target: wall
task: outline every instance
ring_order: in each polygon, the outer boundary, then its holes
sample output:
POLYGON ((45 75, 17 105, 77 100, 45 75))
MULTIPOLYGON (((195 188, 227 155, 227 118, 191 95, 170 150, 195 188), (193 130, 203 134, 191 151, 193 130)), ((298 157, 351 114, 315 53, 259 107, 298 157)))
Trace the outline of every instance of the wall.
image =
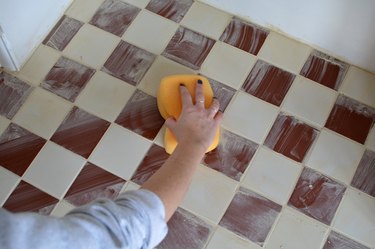
POLYGON ((261 0, 199 0, 201 1, 239 16, 243 18, 258 24, 286 34, 291 37, 301 41, 346 61, 373 72, 375 72, 375 0, 261 0))

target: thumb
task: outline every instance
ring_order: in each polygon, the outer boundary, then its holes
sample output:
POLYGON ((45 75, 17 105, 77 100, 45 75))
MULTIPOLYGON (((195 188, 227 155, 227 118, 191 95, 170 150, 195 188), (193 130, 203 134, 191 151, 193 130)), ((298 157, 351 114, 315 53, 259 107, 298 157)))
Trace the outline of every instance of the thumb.
POLYGON ((176 126, 176 122, 177 123, 175 119, 171 117, 169 118, 165 121, 165 123, 166 127, 170 129, 171 131, 175 131, 174 130, 176 126))

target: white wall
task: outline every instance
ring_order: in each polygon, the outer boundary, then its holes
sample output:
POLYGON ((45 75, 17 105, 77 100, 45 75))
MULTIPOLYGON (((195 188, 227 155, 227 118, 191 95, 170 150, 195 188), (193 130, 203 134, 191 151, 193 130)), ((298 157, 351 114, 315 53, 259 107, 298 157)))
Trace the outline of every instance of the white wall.
POLYGON ((250 21, 280 32, 331 54, 350 63, 351 63, 375 73, 375 0, 199 0, 201 1, 239 16, 250 21))

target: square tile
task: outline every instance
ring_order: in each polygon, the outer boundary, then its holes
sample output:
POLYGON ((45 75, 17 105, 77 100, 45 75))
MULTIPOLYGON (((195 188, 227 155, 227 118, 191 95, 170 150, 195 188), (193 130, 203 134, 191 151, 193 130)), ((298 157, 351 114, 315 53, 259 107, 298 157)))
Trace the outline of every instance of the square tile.
POLYGON ((137 167, 143 159, 151 144, 148 140, 134 133, 115 124, 112 124, 107 131, 99 143, 90 157, 91 162, 120 177, 127 180, 131 178, 137 167))
POLYGON ((299 117, 319 127, 323 127, 325 123, 337 97, 337 93, 336 92, 324 87, 322 87, 314 82, 303 77, 297 76, 283 104, 282 109, 299 117))
POLYGON ((119 115, 115 122, 120 125, 142 136, 151 140, 155 138, 165 121, 159 112, 156 98, 145 93, 137 89, 119 115))
POLYGON ((310 55, 302 69, 300 73, 303 76, 321 84, 332 89, 337 90, 339 88, 348 68, 347 64, 336 59, 328 55, 322 53, 318 51, 313 51, 310 55))
POLYGON ((106 120, 110 121, 114 121, 132 95, 135 89, 134 87, 128 84, 101 71, 97 71, 94 76, 93 76, 75 102, 75 104, 92 113, 106 120))
POLYGON ((67 15, 83 22, 88 22, 93 16, 97 10, 104 1, 105 0, 89 0, 91 1, 83 0, 74 0, 68 9, 65 13, 67 15))
POLYGON ((193 0, 167 0, 169 1, 161 0, 151 0, 147 6, 146 5, 146 9, 151 11, 157 14, 174 21, 176 22, 180 22, 193 3, 193 0))
POLYGON ((216 40, 211 39, 200 34, 183 27, 179 27, 175 34, 170 41, 162 55, 179 63, 189 67, 195 70, 199 69, 214 45, 216 40))
POLYGON ((175 33, 178 27, 178 24, 148 11, 142 10, 138 15, 130 26, 125 33, 123 37, 124 40, 132 44, 135 44, 140 47, 155 54, 160 54, 165 48, 172 37, 175 33))
POLYGON ((238 92, 231 104, 226 111, 224 117, 223 122, 223 126, 227 129, 247 138, 259 144, 263 143, 263 141, 278 114, 278 109, 273 106, 254 97, 242 92, 238 92))
POLYGON ((11 121, 4 117, 0 115, 0 136, 3 133, 11 122, 11 121))
POLYGON ((250 54, 246 53, 231 46, 227 44, 220 42, 216 42, 210 53, 203 64, 200 72, 205 75, 213 79, 221 82, 235 89, 237 89, 243 84, 253 65, 255 64, 256 58, 250 54))
POLYGON ((66 215, 69 212, 75 208, 76 207, 64 200, 58 202, 55 206, 50 215, 50 216, 57 217, 62 217, 66 215))
POLYGON ((13 190, 18 184, 21 178, 9 171, 2 167, 0 167, 0 208, 8 198, 10 194, 11 194, 13 190))
POLYGON ((96 12, 89 23, 102 29, 113 34, 121 37, 124 33, 128 27, 137 15, 139 13, 140 9, 134 6, 119 0, 105 0, 96 12))
POLYGON ((14 173, 21 177, 26 170, 42 148, 46 142, 46 140, 30 132, 15 124, 11 123, 3 133, 0 137, 0 165, 5 168, 14 173))
POLYGON ((279 107, 293 82, 295 78, 295 75, 260 60, 258 60, 251 71, 242 87, 243 90, 265 101, 275 105, 279 107))
POLYGON ((87 65, 92 68, 99 68, 103 65, 105 61, 113 51, 118 44, 120 40, 120 38, 113 35, 89 24, 85 24, 79 31, 68 45, 63 52, 64 55, 75 60, 80 63, 87 65))
POLYGON ((242 238, 238 236, 219 226, 212 237, 206 249, 226 249, 230 248, 241 249, 260 249, 263 247, 261 247, 256 244, 242 238))
POLYGON ((262 28, 253 24, 247 23, 236 18, 233 19, 228 25, 224 31, 220 39, 222 41, 252 54, 257 55, 268 35, 269 31, 262 28))
POLYGON ((219 143, 218 147, 214 150, 206 154, 202 162, 209 167, 222 173, 235 180, 239 181, 241 178, 254 154, 258 147, 257 144, 247 139, 237 135, 231 132, 222 129, 219 143))
POLYGON ((194 2, 182 21, 181 22, 182 25, 188 28, 206 35, 216 40, 221 36, 224 30, 230 21, 232 16, 225 12, 224 12, 205 4, 198 2, 194 2))
POLYGON ((338 249, 342 248, 355 249, 369 249, 369 248, 346 237, 345 236, 333 231, 332 230, 329 236, 326 241, 325 245, 324 245, 323 249, 338 249))
POLYGON ((340 203, 346 188, 345 186, 309 168, 304 168, 291 197, 290 198, 288 205, 311 217, 316 219, 325 224, 330 225, 333 218, 340 203))
POLYGON ((87 159, 91 153, 110 125, 110 123, 91 114, 77 107, 74 107, 70 112, 54 134, 50 140, 54 142, 77 154, 78 154, 87 159))
POLYGON ((362 144, 364 144, 366 140, 368 134, 375 121, 375 109, 367 106, 353 99, 347 97, 343 95, 339 95, 325 125, 325 127, 349 138, 362 144))
POLYGON ((154 55, 144 50, 123 41, 121 41, 108 59, 101 70, 132 85, 137 85, 140 81, 151 65, 155 59, 154 55))
POLYGON ((61 199, 64 195, 85 163, 85 160, 81 157, 51 142, 47 142, 47 143, 40 152, 25 173, 23 177, 24 180, 30 183, 56 198, 61 199))
POLYGON ((236 92, 236 90, 218 81, 208 78, 208 79, 210 83, 215 97, 216 97, 220 104, 220 109, 223 113, 224 112, 232 99, 236 92))
POLYGON ((49 72, 44 80, 41 84, 41 87, 54 93, 59 96, 68 100, 74 102, 76 98, 95 72, 95 70, 89 68, 71 60, 63 57, 61 57, 49 72))
POLYGON ((33 89, 33 88, 24 82, 9 74, 4 72, 0 72, 0 114, 8 118, 8 119, 12 119, 24 102, 33 89))
POLYGON ((280 113, 272 127, 264 143, 267 147, 292 159, 299 162, 303 161, 309 149, 313 143, 315 139, 318 134, 318 130, 315 129, 300 121, 292 116, 289 116, 283 113, 280 113))
POLYGON ((264 242, 270 231, 278 215, 281 210, 281 206, 249 190, 242 188, 240 188, 233 199, 222 219, 219 225, 241 236, 250 240, 258 245, 263 246, 264 242))
POLYGON ((375 176, 375 152, 368 150, 366 150, 359 164, 352 181, 350 185, 374 197, 375 197, 375 180, 374 182, 375 176))
POLYGON ((367 139, 365 145, 370 149, 374 151, 375 151, 375 126, 373 126, 373 127, 369 133, 367 137, 367 139))
POLYGON ((145 8, 149 2, 151 0, 121 0, 123 1, 131 4, 132 5, 137 6, 139 8, 145 8))
POLYGON ((318 137, 311 154, 306 163, 307 166, 325 174, 346 184, 349 184, 353 176, 364 149, 359 144, 338 135, 327 130, 323 129, 318 137))
POLYGON ((258 57, 279 67, 298 75, 311 52, 311 48, 304 44, 291 39, 278 33, 271 31, 268 36, 259 52, 258 57))
POLYGON ((301 165, 274 152, 261 146, 257 153, 249 166, 241 183, 242 186, 252 189, 279 204, 283 205, 287 203, 302 170, 301 165))
POLYGON ((51 93, 40 88, 36 88, 31 94, 23 106, 14 118, 14 122, 29 130, 42 137, 48 139, 51 137, 70 110, 71 109, 71 105, 62 99, 55 95, 51 93))
POLYGON ((64 50, 64 49, 71 40, 82 26, 83 22, 74 19, 64 15, 58 22, 47 36, 42 43, 50 47, 60 51, 64 50))

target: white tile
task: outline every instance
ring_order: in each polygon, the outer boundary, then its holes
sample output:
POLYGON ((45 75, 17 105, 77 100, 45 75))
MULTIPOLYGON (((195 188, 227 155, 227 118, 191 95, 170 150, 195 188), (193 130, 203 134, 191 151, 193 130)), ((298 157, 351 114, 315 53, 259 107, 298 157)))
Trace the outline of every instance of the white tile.
POLYGON ((333 224, 334 228, 344 234, 372 247, 375 247, 375 211, 375 199, 359 191, 349 188, 346 192, 343 198, 341 205, 338 210, 333 224))
POLYGON ((42 149, 24 174, 23 179, 33 185, 39 188, 45 192, 59 199, 63 198, 64 195, 86 162, 83 158, 72 152, 49 141, 42 149))
POLYGON ((344 94, 353 98, 370 106, 375 107, 375 75, 365 71, 353 66, 351 66, 348 71, 343 81, 340 91, 344 93, 344 94))
POLYGON ((146 7, 147 5, 150 1, 151 0, 121 0, 121 1, 132 4, 133 5, 137 7, 142 8, 146 7))
POLYGON ((246 137, 251 140, 259 144, 263 142, 275 119, 278 113, 278 109, 272 105, 248 94, 243 92, 238 92, 227 109, 224 115, 223 126, 229 130, 233 131, 233 132, 246 137))
POLYGON ((164 51, 165 48, 178 28, 178 24, 168 19, 146 10, 144 10, 138 14, 126 31, 123 36, 123 39, 128 42, 155 54, 159 54, 164 51))
POLYGON ((11 172, 0 166, 0 207, 3 205, 12 192, 19 182, 21 178, 11 172))
POLYGON ((208 5, 198 2, 194 2, 189 11, 185 14, 184 18, 181 22, 181 25, 193 30, 201 33, 210 37, 214 39, 219 39, 226 27, 229 23, 231 19, 231 15, 225 12, 219 10, 208 5))
POLYGON ((208 219, 217 224, 220 220, 226 209, 233 198, 237 186, 237 182, 205 166, 199 166, 199 167, 194 176, 192 182, 186 195, 181 204, 182 207, 208 219))
POLYGON ((350 184, 352 178, 355 172, 364 150, 363 146, 349 139, 343 137, 327 130, 323 129, 320 134, 314 146, 311 154, 307 161, 306 165, 338 180, 346 184, 350 184))
POLYGON ((11 121, 4 117, 0 115, 0 136, 3 133, 10 123, 11 121))
POLYGON ((166 130, 166 126, 164 124, 161 129, 159 131, 157 135, 154 140, 154 144, 155 143, 160 146, 164 148, 165 148, 164 145, 164 138, 166 130))
POLYGON ((71 104, 54 94, 40 88, 36 88, 30 95, 14 118, 13 121, 18 124, 25 128, 42 137, 48 139, 51 137, 70 110, 72 106, 71 104))
POLYGON ((76 19, 85 22, 89 22, 99 7, 104 1, 105 0, 89 0, 91 1, 83 0, 74 0, 73 2, 65 14, 76 19))
POLYGON ((136 88, 129 84, 128 84, 101 71, 97 71, 93 77, 90 80, 82 92, 79 96, 75 103, 80 107, 96 115, 109 121, 114 121, 117 117, 128 101, 136 88))
POLYGON ((145 92, 151 95, 156 97, 158 92, 160 83, 162 78, 166 76, 178 74, 195 74, 195 72, 187 67, 175 62, 168 59, 162 56, 158 56, 146 74, 143 78, 138 87, 145 92))
POLYGON ((375 151, 375 126, 373 126, 373 127, 369 133, 367 138, 366 143, 365 143, 368 148, 375 151))
POLYGON ((131 181, 127 181, 126 183, 120 191, 120 193, 122 193, 128 191, 138 190, 140 187, 139 185, 131 181))
POLYGON ((108 171, 126 180, 130 179, 130 178, 148 150, 151 144, 148 140, 130 131, 115 124, 112 124, 107 131, 93 152, 90 157, 90 161, 108 171))
POLYGON ((50 215, 56 217, 62 217, 64 216, 73 209, 75 208, 75 206, 71 204, 64 200, 61 200, 60 202, 56 204, 56 205, 52 211, 50 215))
POLYGON ((242 181, 242 185, 254 190, 264 196, 282 205, 287 203, 302 170, 302 166, 291 160, 266 148, 261 147, 250 164, 242 181))
POLYGON ((288 208, 283 208, 280 218, 271 234, 269 239, 265 247, 267 249, 278 249, 282 248, 289 249, 312 249, 321 248, 321 246, 324 242, 325 234, 327 231, 329 229, 317 221, 309 218, 288 208))
POLYGON ((201 73, 213 79, 228 85, 235 89, 239 89, 245 80, 249 73, 257 58, 249 53, 248 53, 223 42, 217 41, 201 67, 201 73))
POLYGON ((312 49, 308 46, 304 44, 288 38, 287 37, 272 31, 271 31, 259 52, 258 57, 270 63, 298 75, 307 59, 312 49))
POLYGON ((217 230, 215 232, 208 245, 205 249, 259 249, 263 248, 258 245, 246 240, 241 238, 229 231, 219 226, 217 230))
POLYGON ((283 104, 282 109, 295 115, 319 127, 323 127, 331 111, 337 96, 336 92, 301 76, 297 76, 290 89, 283 104))
POLYGON ((67 57, 93 68, 99 68, 103 65, 120 41, 120 38, 108 32, 102 30, 94 26, 87 24, 85 24, 78 32, 73 38, 65 49, 64 48, 63 54, 67 57))

